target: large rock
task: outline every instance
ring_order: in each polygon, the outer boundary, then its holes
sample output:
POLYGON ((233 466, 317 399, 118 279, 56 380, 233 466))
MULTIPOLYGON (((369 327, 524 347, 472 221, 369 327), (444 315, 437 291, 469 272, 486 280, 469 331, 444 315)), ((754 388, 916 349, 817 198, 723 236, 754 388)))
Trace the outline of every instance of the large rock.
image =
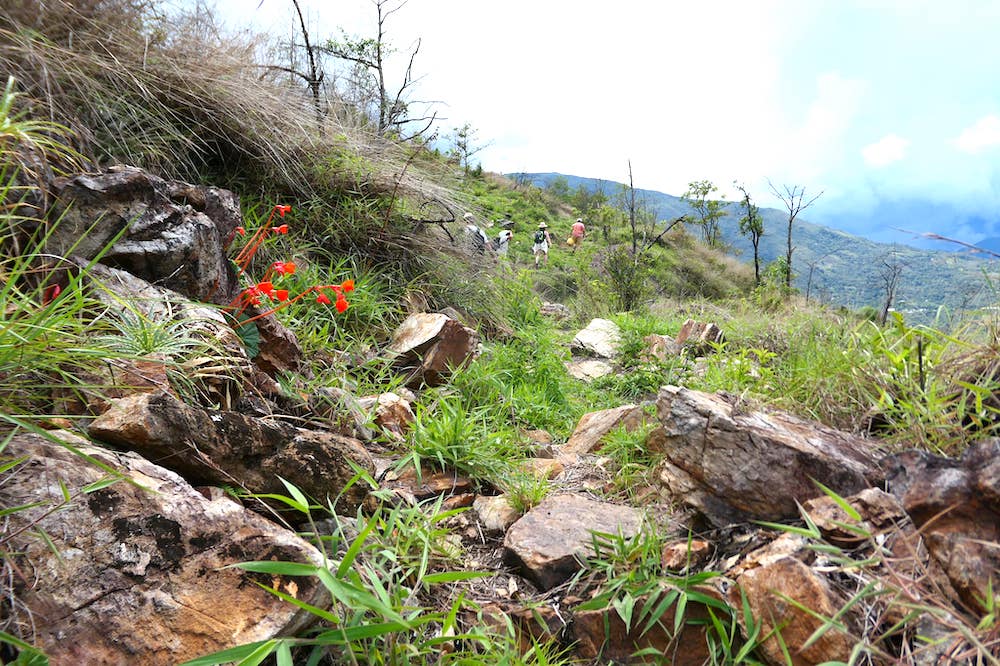
POLYGON ((47 242, 47 251, 58 256, 76 255, 91 260, 113 239, 115 245, 100 259, 104 263, 125 270, 150 282, 162 284, 192 299, 226 305, 239 291, 237 276, 226 258, 225 249, 235 230, 242 222, 236 197, 229 191, 161 179, 135 167, 122 166, 101 173, 54 179, 52 188, 56 201, 50 216, 61 221, 47 242))
POLYGON ((255 493, 287 493, 278 476, 291 482, 308 495, 322 501, 338 498, 337 511, 352 513, 365 499, 367 492, 361 483, 344 490, 356 474, 350 462, 373 475, 375 463, 358 440, 326 432, 303 430, 278 422, 251 418, 235 412, 218 412, 189 407, 167 392, 157 392, 124 398, 90 424, 89 433, 92 437, 138 452, 180 474, 194 484, 239 485, 255 493))
POLYGON ((889 488, 899 499, 919 530, 930 553, 941 566, 964 603, 985 612, 986 589, 991 579, 994 595, 998 588, 997 573, 1000 569, 1000 440, 995 438, 971 445, 959 460, 940 457, 918 451, 910 451, 891 456, 882 462, 888 471, 889 488))
POLYGON ((227 566, 246 561, 275 560, 322 564, 320 553, 294 534, 250 512, 228 498, 207 499, 176 475, 131 453, 117 453, 90 446, 85 440, 64 434, 82 452, 123 474, 127 480, 84 495, 82 488, 107 477, 107 473, 64 448, 36 435, 18 435, 7 446, 2 459, 24 456, 29 460, 5 475, 0 488, 0 507, 43 503, 7 516, 5 552, 18 554, 10 560, 24 576, 13 576, 16 629, 7 624, 5 631, 15 630, 47 652, 54 664, 134 664, 170 666, 207 653, 298 631, 308 617, 254 583, 261 582, 311 604, 322 604, 324 589, 312 578, 252 574, 227 566), (53 512, 62 500, 62 482, 72 492, 72 500, 53 512), (52 545, 37 535, 43 530, 52 545))
POLYGON ((476 331, 441 313, 417 313, 409 315, 396 331, 387 351, 394 356, 396 366, 408 373, 407 384, 413 386, 422 383, 433 386, 442 383, 454 369, 462 366, 474 357, 479 340, 476 331))
POLYGON ((774 520, 797 516, 797 504, 821 494, 817 481, 845 496, 879 482, 880 472, 863 439, 779 412, 745 411, 718 395, 669 386, 660 389, 657 405, 658 418, 663 429, 654 437, 667 455, 660 472, 660 481, 676 500, 692 507, 717 526, 757 519, 774 520))
POLYGON ((548 497, 522 517, 508 530, 504 542, 508 557, 521 567, 527 577, 545 591, 563 582, 580 568, 580 558, 593 555, 593 531, 633 537, 642 530, 643 513, 634 508, 596 501, 577 494, 560 494, 548 497))
POLYGON ((571 350, 585 355, 608 359, 615 359, 619 354, 619 348, 622 339, 620 328, 613 322, 607 319, 595 318, 583 329, 577 333, 571 343, 571 350))

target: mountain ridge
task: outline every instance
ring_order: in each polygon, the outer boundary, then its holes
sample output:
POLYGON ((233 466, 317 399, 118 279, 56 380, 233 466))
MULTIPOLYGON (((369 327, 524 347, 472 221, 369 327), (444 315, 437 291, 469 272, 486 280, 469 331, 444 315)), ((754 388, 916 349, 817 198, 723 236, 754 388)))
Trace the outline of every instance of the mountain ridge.
MULTIPOLYGON (((918 248, 898 243, 882 243, 841 230, 813 223, 800 217, 793 226, 793 285, 806 295, 833 304, 855 309, 867 306, 881 308, 885 300, 885 279, 893 266, 900 266, 902 270, 893 307, 913 323, 930 323, 942 314, 984 307, 996 301, 991 283, 1000 277, 995 259, 972 253, 918 248)), ((760 256, 762 267, 785 254, 787 241, 787 210, 761 207, 765 232, 760 241, 760 256)), ((549 172, 508 174, 544 188, 557 179, 564 179, 572 191, 582 187, 589 191, 601 189, 610 196, 624 188, 623 184, 612 181, 549 172)), ((738 203, 727 201, 720 225, 722 238, 729 252, 743 261, 752 262, 753 250, 749 239, 739 234, 738 221, 742 213, 738 203)), ((681 197, 653 190, 636 188, 638 193, 660 221, 672 220, 693 212, 681 197)), ((692 227, 691 232, 697 235, 699 230, 692 227)))

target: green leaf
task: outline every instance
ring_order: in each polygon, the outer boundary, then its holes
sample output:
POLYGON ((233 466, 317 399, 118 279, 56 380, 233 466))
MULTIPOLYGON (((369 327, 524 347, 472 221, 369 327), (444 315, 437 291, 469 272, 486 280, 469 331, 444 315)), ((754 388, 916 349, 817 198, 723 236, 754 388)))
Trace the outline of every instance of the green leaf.
POLYGON ((180 664, 180 666, 216 666, 242 660, 252 655, 263 646, 272 645, 274 641, 271 640, 267 641, 261 641, 231 648, 200 657, 180 664))
POLYGON ((252 572, 292 576, 305 576, 316 575, 318 568, 316 565, 291 562, 275 561, 250 561, 228 565, 223 568, 240 568, 252 572))
POLYGON ((425 575, 422 580, 428 584, 447 583, 468 580, 485 577, 488 577, 494 574, 488 572, 468 571, 452 571, 448 572, 434 573, 425 575))
POLYGON ((250 317, 245 313, 241 313, 236 317, 237 323, 233 328, 243 344, 248 357, 252 359, 258 356, 260 352, 260 344, 261 340, 259 330, 255 322, 245 323, 250 317))

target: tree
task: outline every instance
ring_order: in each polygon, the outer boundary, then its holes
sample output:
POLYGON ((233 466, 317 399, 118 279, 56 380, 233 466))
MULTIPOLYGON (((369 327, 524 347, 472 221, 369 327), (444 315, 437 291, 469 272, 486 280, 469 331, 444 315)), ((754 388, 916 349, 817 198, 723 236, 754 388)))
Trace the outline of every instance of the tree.
POLYGON ((375 38, 355 38, 342 33, 340 40, 329 40, 322 50, 333 57, 353 63, 355 67, 353 81, 358 95, 357 102, 364 107, 374 106, 371 111, 379 136, 392 131, 402 134, 402 127, 410 123, 428 121, 424 127, 408 137, 400 137, 406 139, 425 134, 436 118, 436 114, 413 118, 409 117, 409 107, 412 102, 407 99, 412 87, 419 81, 413 77, 413 65, 421 44, 419 38, 409 54, 408 64, 399 87, 394 93, 388 89, 386 60, 395 50, 386 39, 386 20, 406 4, 406 0, 372 0, 377 16, 377 29, 375 38))
POLYGON ((690 181, 688 189, 682 197, 695 212, 699 218, 695 221, 702 227, 705 243, 712 247, 718 247, 720 243, 720 232, 719 221, 726 213, 723 200, 713 200, 708 197, 718 189, 710 180, 690 181))
POLYGON ((745 186, 734 181, 734 186, 742 193, 743 197, 741 204, 745 212, 739 221, 739 230, 741 234, 750 238, 753 247, 754 255, 755 285, 760 287, 761 281, 759 255, 759 248, 760 240, 764 233, 763 221, 759 211, 759 207, 754 204, 745 186))
POLYGON ((568 179, 564 176, 555 176, 547 185, 545 189, 553 196, 564 201, 568 201, 571 191, 569 186, 568 179))
POLYGON ((885 300, 880 314, 879 321, 880 325, 885 325, 889 311, 895 298, 904 266, 893 254, 888 258, 883 260, 881 269, 879 275, 885 289, 885 300))
POLYGON ((478 131, 472 127, 468 122, 459 128, 454 128, 451 139, 453 145, 452 154, 459 160, 459 164, 463 167, 465 176, 470 174, 471 157, 485 148, 488 144, 477 145, 477 138, 478 131))
POLYGON ((282 71, 304 80, 310 92, 318 126, 322 121, 324 112, 321 93, 325 78, 325 72, 322 67, 322 49, 312 43, 304 16, 302 12, 299 0, 291 0, 294 9, 297 17, 303 43, 302 47, 306 56, 305 71, 299 68, 296 62, 295 50, 299 47, 293 42, 290 46, 289 66, 275 65, 266 65, 265 68, 271 70, 282 71))
POLYGON ((794 186, 783 185, 780 191, 769 179, 768 183, 772 192, 780 199, 788 211, 787 248, 785 259, 785 289, 791 288, 793 246, 792 241, 792 231, 795 220, 800 213, 811 205, 822 195, 823 191, 806 201, 806 190, 804 186, 794 186))

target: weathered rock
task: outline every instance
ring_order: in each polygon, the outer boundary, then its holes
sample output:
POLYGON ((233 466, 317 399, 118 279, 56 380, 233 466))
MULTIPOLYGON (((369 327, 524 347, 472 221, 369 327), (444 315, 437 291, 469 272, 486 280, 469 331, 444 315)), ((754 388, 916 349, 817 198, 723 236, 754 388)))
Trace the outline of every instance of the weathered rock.
POLYGON ((825 495, 805 502, 803 508, 826 539, 839 545, 849 545, 858 543, 874 536, 899 529, 908 519, 902 506, 894 496, 877 488, 867 488, 856 494, 844 499, 861 517, 860 522, 849 516, 842 506, 832 498, 825 495), (858 529, 867 534, 859 534, 858 529))
POLYGON ((589 383, 599 378, 613 373, 615 370, 614 366, 602 360, 589 358, 587 359, 573 359, 564 363, 567 373, 574 378, 589 383))
POLYGON ((170 394, 159 392, 132 396, 117 401, 114 406, 91 423, 89 433, 92 437, 135 451, 180 474, 195 485, 239 485, 255 493, 288 493, 278 476, 290 481, 306 494, 322 501, 339 497, 337 509, 350 514, 364 501, 367 492, 361 483, 343 491, 356 474, 349 461, 372 474, 375 468, 370 456, 358 440, 329 433, 297 429, 287 424, 250 418, 235 412, 217 412, 193 408, 182 403, 170 394))
POLYGON ((705 354, 711 350, 713 345, 724 341, 724 336, 720 328, 715 323, 698 322, 688 318, 683 324, 674 341, 676 345, 682 348, 687 348, 697 355, 705 354))
POLYGON ((29 460, 8 474, 0 486, 0 506, 9 507, 40 501, 44 504, 8 515, 6 553, 19 553, 13 561, 29 578, 13 577, 18 615, 13 617, 21 633, 47 652, 53 664, 136 664, 170 666, 223 648, 295 633, 309 616, 254 584, 256 580, 310 604, 323 604, 324 591, 315 578, 252 574, 227 566, 246 561, 277 560, 321 564, 321 555, 305 541, 225 497, 208 500, 176 475, 131 453, 118 453, 90 446, 85 440, 63 433, 76 448, 132 479, 83 495, 79 490, 108 476, 106 472, 42 437, 23 434, 12 439, 4 453, 5 457, 29 456, 29 460), (48 512, 62 500, 61 481, 74 493, 73 500, 57 511, 48 512), (59 555, 33 532, 44 529, 59 555))
POLYGON ((674 571, 680 571, 694 569, 706 561, 712 552, 713 547, 711 543, 702 539, 692 539, 688 541, 682 541, 666 544, 661 551, 661 565, 666 569, 674 571))
POLYGON ((660 481, 677 500, 694 508, 712 523, 719 526, 754 519, 773 520, 797 516, 796 501, 801 502, 823 494, 813 481, 818 481, 842 495, 847 495, 879 482, 880 472, 863 439, 782 413, 744 412, 720 396, 668 386, 660 390, 657 406, 659 420, 664 430, 656 437, 664 447, 667 458, 660 470, 660 481))
POLYGON ((452 370, 462 366, 473 358, 479 341, 476 331, 441 313, 417 313, 409 316, 396 331, 387 351, 395 357, 395 366, 408 373, 407 384, 413 386, 422 383, 433 386, 442 383, 452 370))
POLYGON ((643 353, 643 358, 650 361, 664 361, 681 353, 682 347, 671 336, 656 334, 652 334, 643 338, 646 347, 643 353))
POLYGON ((410 466, 401 471, 387 471, 382 477, 381 482, 382 488, 400 491, 405 496, 409 496, 416 500, 424 500, 440 496, 467 494, 474 490, 475 484, 471 479, 458 473, 454 470, 440 470, 422 467, 419 474, 410 466))
POLYGON ((388 392, 382 394, 361 399, 361 406, 366 409, 374 411, 374 421, 385 432, 399 441, 404 440, 404 435, 410 428, 416 417, 410 406, 410 402, 394 392, 388 392))
POLYGON ((560 449, 559 456, 571 461, 579 456, 599 449, 602 438, 615 428, 623 424, 630 430, 636 428, 643 422, 644 414, 641 407, 633 404, 627 404, 614 408, 585 414, 579 421, 571 437, 560 449))
POLYGON ((571 315, 570 309, 566 305, 559 303, 543 302, 540 308, 540 314, 558 321, 568 319, 571 315))
POLYGON ((125 270, 149 282, 163 284, 192 299, 222 304, 230 302, 239 290, 237 277, 226 258, 224 250, 237 226, 242 223, 236 198, 228 191, 163 180, 135 167, 113 167, 104 173, 79 175, 69 178, 56 178, 51 188, 57 200, 50 215, 61 222, 47 242, 46 251, 59 256, 77 255, 90 261, 120 232, 125 232, 101 259, 103 263, 125 270))
POLYGON ((474 501, 472 505, 484 530, 488 532, 504 532, 520 517, 520 513, 510 505, 508 499, 505 495, 491 496, 479 495, 474 501))
POLYGON ((518 468, 534 478, 550 480, 555 478, 561 474, 564 469, 564 465, 557 460, 549 458, 528 458, 519 462, 518 468))
POLYGON ((633 537, 642 530, 643 516, 639 509, 600 502, 575 494, 561 494, 548 497, 522 517, 508 531, 504 540, 507 556, 524 571, 525 575, 544 591, 566 581, 580 566, 578 558, 593 555, 591 534, 595 531, 633 537))
POLYGON ((917 451, 910 451, 891 456, 883 461, 888 473, 890 491, 898 498, 920 532, 930 553, 941 566, 964 603, 984 611, 987 586, 992 577, 994 594, 997 588, 997 573, 1000 569, 1000 439, 992 439, 972 444, 959 460, 949 459, 917 451))
POLYGON ((327 421, 330 430, 365 441, 370 441, 374 436, 372 429, 368 427, 368 418, 363 401, 343 389, 332 387, 322 387, 314 392, 309 398, 308 403, 313 414, 327 421))
POLYGON ((806 666, 833 661, 846 661, 855 642, 846 634, 833 627, 808 647, 803 647, 815 631, 823 625, 823 620, 792 603, 796 602, 825 618, 833 617, 846 602, 835 594, 826 581, 798 559, 786 556, 778 558, 762 566, 745 571, 737 580, 737 587, 730 589, 730 603, 735 608, 741 608, 740 589, 745 594, 754 618, 761 623, 760 636, 768 636, 758 648, 770 664, 787 664, 778 637, 771 633, 780 626, 781 638, 788 650, 794 666, 806 666))
POLYGON ((615 323, 607 319, 595 318, 582 330, 578 332, 571 343, 571 349, 582 354, 607 359, 615 359, 619 353, 618 348, 621 343, 621 331, 615 323))
MULTIPOLYGON (((651 650, 638 663, 660 663, 675 666, 700 666, 711 662, 705 627, 711 622, 706 606, 693 601, 686 604, 684 615, 686 620, 675 635, 674 628, 676 604, 666 608, 659 620, 643 632, 648 619, 637 620, 640 614, 638 610, 648 603, 648 597, 641 597, 635 600, 636 611, 631 626, 627 626, 615 608, 611 607, 595 610, 573 611, 572 634, 575 641, 574 655, 591 663, 632 663, 634 653, 640 650, 651 650)), ((719 594, 710 588, 701 587, 698 591, 718 598, 719 594)))

